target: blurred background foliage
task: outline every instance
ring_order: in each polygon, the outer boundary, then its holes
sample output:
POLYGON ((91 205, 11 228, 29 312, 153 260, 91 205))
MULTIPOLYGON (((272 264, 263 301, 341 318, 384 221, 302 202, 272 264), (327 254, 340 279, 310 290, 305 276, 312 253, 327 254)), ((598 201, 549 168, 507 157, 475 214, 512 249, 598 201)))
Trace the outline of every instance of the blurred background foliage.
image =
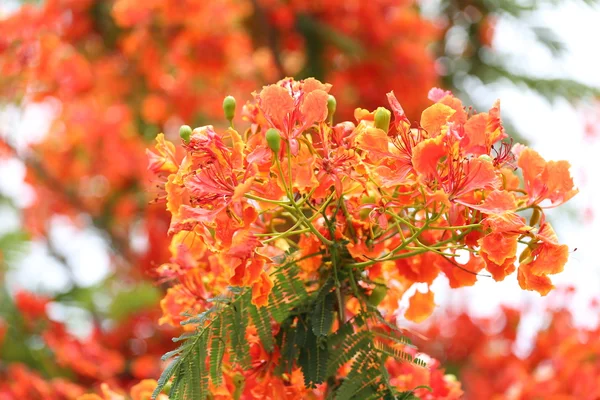
MULTIPOLYGON (((158 325, 163 287, 153 281, 153 270, 169 258, 166 214, 157 203, 163 195, 146 172, 145 149, 159 131, 173 138, 182 122, 195 126, 224 120, 221 109, 222 97, 232 93, 242 105, 251 91, 286 76, 301 78, 312 76, 333 84, 341 118, 350 119, 357 104, 372 109, 386 105, 385 93, 393 89, 413 122, 428 104, 427 93, 432 86, 452 90, 463 102, 483 111, 492 104, 477 104, 472 89, 500 83, 532 91, 552 102, 561 99, 574 103, 596 99, 599 89, 559 75, 536 75, 511 55, 494 49, 495 28, 500 21, 510 21, 558 61, 567 50, 551 27, 538 25, 532 17, 541 7, 558 6, 562 1, 336 0, 303 2, 294 0, 141 1, 125 0, 49 0, 45 1, 9 1, 0 8, 0 164, 4 164, 0 178, 0 395, 14 389, 8 382, 21 380, 23 399, 38 390, 22 382, 43 378, 56 378, 45 383, 49 398, 67 398, 105 380, 124 387, 136 379, 158 376, 160 355, 170 348, 172 328, 158 325), (24 261, 37 266, 23 274, 24 261), (20 370, 16 363, 26 364, 31 370, 20 370), (88 360, 90 365, 74 362, 75 358, 88 360)), ((524 140, 520 132, 504 119, 511 134, 524 140)))

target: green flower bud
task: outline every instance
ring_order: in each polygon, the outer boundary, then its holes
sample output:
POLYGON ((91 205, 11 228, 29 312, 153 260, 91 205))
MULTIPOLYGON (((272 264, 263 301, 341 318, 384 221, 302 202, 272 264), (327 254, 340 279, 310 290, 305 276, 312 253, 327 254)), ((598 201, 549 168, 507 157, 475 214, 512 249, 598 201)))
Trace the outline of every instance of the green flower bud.
MULTIPOLYGON (((365 196, 361 197, 360 202, 362 204, 374 204, 376 201, 375 196, 365 196)), ((364 208, 359 211, 359 217, 363 220, 367 219, 367 218, 372 210, 368 208, 364 208)))
POLYGON ((245 378, 242 374, 238 373, 236 373, 233 377, 233 382, 235 390, 234 391, 233 396, 234 400, 238 400, 240 399, 244 389, 245 383, 245 378))
POLYGON ((375 196, 371 195, 367 196, 364 196, 360 198, 360 203, 363 204, 373 204, 377 201, 376 200, 375 196))
POLYGON ((172 385, 172 381, 168 381, 164 386, 161 392, 167 394, 170 392, 172 385))
POLYGON ((529 224, 531 227, 535 226, 540 221, 542 214, 542 212, 540 208, 536 206, 533 209, 533 211, 530 219, 529 224))
POLYGON ((370 305, 375 306, 379 305, 386 295, 388 290, 387 286, 383 284, 377 284, 374 289, 373 289, 371 294, 367 299, 367 301, 370 305))
POLYGON ((391 112, 383 107, 378 107, 375 113, 374 117, 375 127, 384 131, 388 132, 390 124, 391 118, 391 112))
POLYGON ((181 138, 186 144, 189 143, 190 137, 192 133, 192 128, 188 125, 183 125, 180 127, 179 134, 181 138))
POLYGON ((232 121, 235 115, 236 105, 236 101, 234 97, 232 96, 226 96, 223 102, 223 108, 226 119, 230 122, 232 121))
POLYGON ((273 128, 270 128, 266 133, 266 139, 268 144, 272 151, 276 153, 280 151, 281 145, 281 138, 280 134, 278 130, 273 128))
POLYGON ((328 113, 327 120, 331 123, 337 107, 337 103, 335 98, 333 95, 329 95, 328 98, 327 103, 327 107, 328 113))
POLYGON ((519 262, 520 264, 524 264, 528 262, 525 261, 527 260, 531 257, 532 251, 531 247, 527 246, 520 255, 519 258, 519 262))
POLYGON ((492 157, 486 154, 483 154, 478 157, 478 158, 483 161, 485 161, 490 163, 494 162, 493 161, 492 157))

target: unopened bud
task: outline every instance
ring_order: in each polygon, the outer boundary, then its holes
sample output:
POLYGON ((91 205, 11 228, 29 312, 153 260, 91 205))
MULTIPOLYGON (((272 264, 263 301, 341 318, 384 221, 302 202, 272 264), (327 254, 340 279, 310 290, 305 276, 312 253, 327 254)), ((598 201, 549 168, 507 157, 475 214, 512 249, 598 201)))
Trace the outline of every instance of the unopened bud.
POLYGON ((375 127, 384 131, 388 132, 390 124, 391 116, 391 112, 383 107, 378 107, 375 113, 374 118, 375 127))
POLYGON ((328 98, 327 103, 327 107, 328 113, 327 120, 331 123, 337 107, 337 103, 335 98, 333 95, 329 95, 328 98))
POLYGON ((188 125, 183 125, 180 127, 179 134, 181 138, 186 144, 189 143, 190 137, 192 133, 192 128, 188 125))
POLYGON ((478 157, 478 158, 483 161, 491 163, 493 163, 493 161, 492 157, 486 154, 483 154, 478 157))
POLYGON ((281 138, 280 134, 278 130, 273 128, 270 128, 266 133, 266 139, 267 143, 272 151, 276 153, 280 151, 281 145, 281 138))
POLYGON ((533 208, 533 211, 530 220, 529 224, 532 228, 533 227, 540 221, 542 214, 542 212, 540 208, 536 206, 536 207, 533 208))
POLYGON ((223 102, 223 109, 226 119, 231 123, 235 116, 236 105, 236 101, 234 97, 232 96, 226 96, 223 102))
POLYGON ((236 373, 233 377, 234 390, 233 397, 234 400, 239 400, 244 390, 245 382, 245 378, 242 374, 238 373, 236 373))
POLYGON ((370 294, 370 296, 368 296, 367 301, 371 306, 378 306, 385 297, 387 293, 388 289, 386 285, 382 284, 377 284, 370 294))
POLYGON ((521 264, 525 264, 531 261, 530 259, 531 257, 532 251, 531 247, 526 247, 520 255, 519 258, 519 263, 521 264))

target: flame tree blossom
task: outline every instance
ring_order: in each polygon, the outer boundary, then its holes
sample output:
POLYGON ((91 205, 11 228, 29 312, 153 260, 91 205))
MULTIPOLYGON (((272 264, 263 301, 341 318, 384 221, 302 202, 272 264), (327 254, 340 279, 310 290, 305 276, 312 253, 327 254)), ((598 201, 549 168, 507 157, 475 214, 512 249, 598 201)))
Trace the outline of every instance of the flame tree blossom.
POLYGON ((433 88, 429 96, 433 104, 423 111, 419 122, 411 125, 393 91, 388 94, 389 108, 355 109, 354 120, 334 123, 336 103, 328 85, 311 78, 301 81, 287 78, 253 93, 254 99, 243 106, 242 119, 249 127, 244 131, 235 130, 231 98, 224 107, 231 127, 221 130, 211 125, 195 128, 181 127, 183 156, 174 159, 174 146, 159 136, 156 153, 150 153, 150 168, 166 181, 166 204, 171 216, 172 260, 158 269, 160 278, 173 284, 163 302, 163 320, 176 324, 183 321, 188 336, 154 394, 158 395, 176 369, 171 396, 187 390, 244 398, 317 398, 386 392, 393 396, 413 390, 421 398, 460 398, 460 384, 442 373, 434 359, 418 358, 415 349, 397 338, 399 316, 418 323, 427 319, 435 309, 435 295, 429 286, 439 274, 447 275, 451 288, 474 285, 480 279, 502 280, 516 271, 520 288, 546 294, 554 287, 549 276, 563 271, 569 253, 544 217, 543 208, 565 202, 576 193, 566 162, 546 161, 533 150, 512 144, 501 123, 499 100, 487 112, 475 113, 449 92, 433 88), (407 297, 408 309, 399 309, 399 300, 407 297), (197 371, 204 381, 186 380, 197 371), (237 323, 228 325, 229 312, 237 323), (418 284, 426 289, 410 290, 418 284), (209 364, 210 374, 202 375, 209 364))

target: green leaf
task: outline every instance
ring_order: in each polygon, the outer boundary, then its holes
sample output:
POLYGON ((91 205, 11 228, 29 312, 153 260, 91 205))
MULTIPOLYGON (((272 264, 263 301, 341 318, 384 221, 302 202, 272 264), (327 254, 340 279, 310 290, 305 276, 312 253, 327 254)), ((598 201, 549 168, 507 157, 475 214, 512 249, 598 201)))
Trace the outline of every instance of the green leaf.
POLYGON ((313 320, 312 329, 313 333, 317 336, 324 336, 328 335, 333 322, 334 312, 333 307, 335 299, 335 294, 332 291, 318 300, 312 314, 312 322, 313 320))
POLYGON ((300 347, 299 364, 303 372, 305 384, 308 387, 315 387, 315 385, 322 383, 326 377, 328 350, 326 343, 323 337, 318 337, 314 334, 311 326, 306 324, 304 329, 305 337, 305 341, 304 346, 300 347))
POLYGON ((231 305, 229 311, 226 315, 226 323, 230 341, 230 353, 232 357, 232 361, 242 367, 246 366, 250 361, 249 346, 245 336, 248 324, 248 308, 245 302, 249 300, 249 296, 241 296, 238 301, 231 305))
POLYGON ((297 337, 298 331, 296 327, 290 324, 286 324, 281 326, 279 335, 281 340, 279 345, 281 353, 281 358, 279 368, 279 373, 291 373, 292 369, 294 365, 294 361, 298 359, 299 348, 297 345, 297 337))
POLYGON ((335 398, 338 400, 350 400, 354 395, 358 391, 374 382, 379 372, 375 365, 377 361, 372 351, 365 351, 359 353, 352 363, 351 369, 346 378, 336 392, 335 398))
POLYGON ((340 367, 348 362, 360 352, 369 352, 373 339, 372 334, 368 331, 361 331, 351 335, 346 339, 342 343, 336 350, 330 353, 327 368, 327 375, 334 375, 340 367))
POLYGON ((250 314, 252 321, 256 327, 260 339, 264 347, 268 352, 272 352, 274 347, 274 343, 272 333, 270 318, 269 314, 266 307, 257 307, 251 303, 248 308, 250 312, 250 314))
POLYGON ((414 364, 423 367, 427 364, 423 360, 416 358, 400 349, 391 346, 383 342, 375 341, 375 347, 378 351, 384 355, 394 358, 398 361, 405 362, 409 362, 414 364))
POLYGON ((29 237, 27 233, 22 231, 14 231, 3 234, 0 238, 0 265, 4 264, 11 264, 26 254, 29 242, 29 237))
POLYGON ((216 386, 220 386, 222 382, 222 362, 225 350, 225 340, 226 333, 224 330, 225 325, 224 322, 224 318, 218 318, 212 325, 210 348, 210 378, 216 386))
POLYGON ((268 309, 275 320, 279 323, 283 322, 294 308, 309 298, 309 296, 302 280, 298 279, 299 269, 295 264, 291 264, 274 274, 274 286, 270 296, 268 309))
POLYGON ((202 380, 203 370, 205 370, 206 350, 206 335, 201 335, 195 344, 191 354, 188 356, 188 360, 186 360, 189 366, 189 373, 187 370, 187 378, 184 382, 184 391, 186 398, 189 393, 189 398, 203 400, 206 396, 202 386, 202 380))
POLYGON ((174 358, 163 371, 159 379, 158 378, 158 383, 156 388, 152 394, 153 399, 157 397, 171 378, 177 371, 177 369, 180 365, 179 358, 174 358))

